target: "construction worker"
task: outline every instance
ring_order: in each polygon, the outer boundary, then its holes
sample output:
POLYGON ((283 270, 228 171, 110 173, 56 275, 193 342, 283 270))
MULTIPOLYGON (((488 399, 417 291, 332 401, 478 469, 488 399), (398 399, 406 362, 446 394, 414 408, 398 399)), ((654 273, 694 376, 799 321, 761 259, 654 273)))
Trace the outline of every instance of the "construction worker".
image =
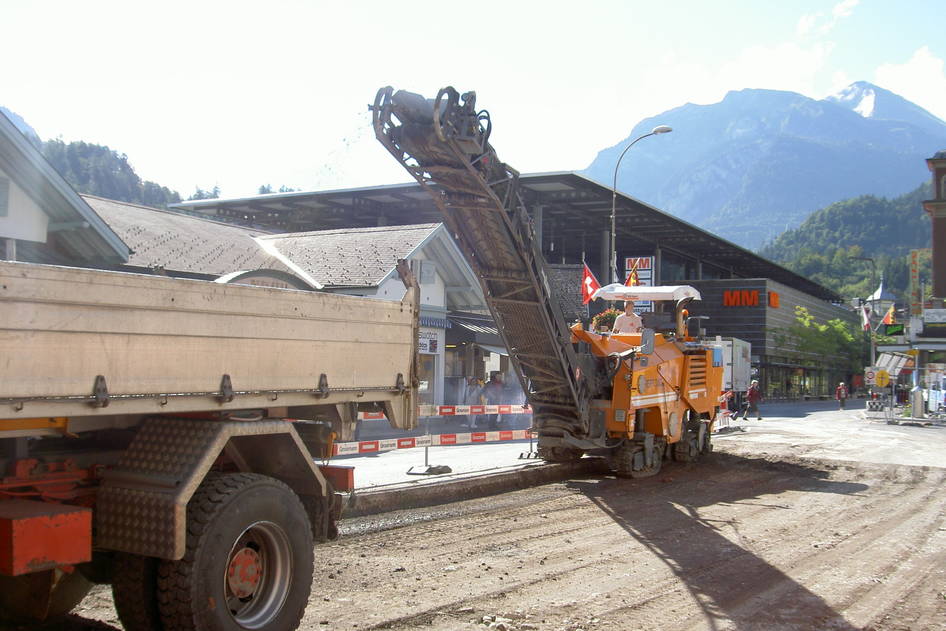
POLYGON ((613 333, 620 334, 639 334, 642 330, 642 319, 634 310, 635 303, 629 300, 624 302, 624 312, 616 317, 612 330, 613 333))

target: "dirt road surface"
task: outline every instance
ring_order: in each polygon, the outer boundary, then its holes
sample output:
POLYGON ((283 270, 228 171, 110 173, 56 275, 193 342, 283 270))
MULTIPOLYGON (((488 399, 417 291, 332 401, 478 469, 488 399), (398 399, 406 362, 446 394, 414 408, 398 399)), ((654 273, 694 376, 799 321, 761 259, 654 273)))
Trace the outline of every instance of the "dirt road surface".
MULTIPOLYGON (((946 428, 893 427, 863 420, 863 415, 824 411, 749 423, 717 440, 715 454, 693 465, 669 464, 652 479, 577 479, 445 506, 345 521, 341 540, 318 548, 313 595, 301 628, 310 630, 423 629, 445 631, 484 629, 577 631, 655 629, 946 630, 946 428)), ((120 629, 107 589, 99 588, 87 598, 65 629, 120 629)))

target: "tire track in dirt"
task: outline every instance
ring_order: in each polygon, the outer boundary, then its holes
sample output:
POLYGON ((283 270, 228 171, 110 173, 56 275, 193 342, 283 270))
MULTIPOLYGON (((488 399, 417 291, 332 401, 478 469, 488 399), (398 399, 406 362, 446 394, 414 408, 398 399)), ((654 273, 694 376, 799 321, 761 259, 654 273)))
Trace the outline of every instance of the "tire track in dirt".
MULTIPOLYGON (((721 453, 696 466, 675 466, 648 480, 578 479, 477 500, 344 522, 345 539, 316 547, 316 577, 302 629, 362 631, 372 629, 451 631, 486 628, 482 616, 503 615, 510 629, 574 630, 611 629, 799 629, 942 630, 946 501, 942 497, 946 469, 793 459, 789 456, 750 457, 721 453)), ((114 611, 107 591, 98 587, 85 604, 85 618, 63 629, 113 629, 114 611)))
MULTIPOLYGON (((778 519, 787 504, 739 506, 744 535, 762 544, 749 551, 737 541, 717 539, 708 554, 699 553, 675 569, 638 544, 635 550, 607 521, 613 518, 570 497, 564 505, 553 502, 537 509, 553 508, 556 518, 564 520, 570 527, 545 531, 529 510, 486 516, 481 523, 470 523, 465 533, 479 533, 494 527, 512 514, 526 521, 512 534, 490 546, 471 540, 430 542, 434 545, 460 545, 455 556, 470 555, 499 564, 510 547, 529 548, 537 541, 539 553, 558 548, 560 552, 542 568, 520 566, 535 575, 505 587, 492 575, 469 573, 456 577, 466 588, 432 599, 420 595, 407 607, 395 607, 382 620, 370 621, 367 628, 463 628, 482 611, 503 611, 511 616, 528 616, 544 629, 588 615, 602 624, 617 618, 630 629, 655 624, 668 629, 667 601, 675 603, 673 617, 685 627, 706 628, 707 624, 747 629, 760 610, 790 595, 798 602, 797 615, 782 607, 779 615, 794 628, 853 628, 833 607, 791 577, 815 581, 827 564, 848 557, 866 541, 890 531, 889 538, 904 538, 904 530, 924 531, 914 527, 921 516, 909 517, 917 503, 929 502, 930 492, 921 490, 906 495, 897 492, 903 483, 935 487, 942 476, 928 481, 928 471, 895 473, 892 481, 864 486, 870 490, 838 506, 824 500, 811 501, 813 480, 804 474, 800 480, 760 466, 763 474, 741 493, 755 498, 795 493, 786 506, 817 521, 810 533, 803 532, 808 521, 778 519), (888 509, 888 518, 872 528, 864 524, 842 544, 833 544, 801 559, 791 542, 811 541, 847 522, 849 531, 851 512, 857 513, 857 524, 891 500, 901 502, 901 510, 888 509), (705 584, 715 580, 726 587, 718 591, 694 589, 687 581, 705 584), (584 523, 582 543, 564 541, 580 531, 570 524, 584 523), (769 598, 759 598, 759 588, 767 579, 773 588, 769 598), (743 580, 735 585, 727 578, 741 572, 743 580), (900 529, 890 527, 897 521, 905 523, 900 529)), ((665 503, 668 486, 656 484, 615 490, 617 510, 654 509, 648 503, 665 503)), ((672 546, 706 526, 691 522, 679 526, 663 545, 672 546)), ((714 507, 711 494, 698 518, 708 522, 725 515, 715 514, 729 508, 727 502, 714 507)), ((356 616, 331 617, 331 628, 354 628, 356 616)), ((683 490, 681 498, 669 493, 670 507, 681 512, 672 502, 705 492, 706 488, 683 490)), ((845 480, 820 480, 813 486, 836 487, 845 480)), ((858 592, 840 591, 856 601, 858 592)), ((524 549, 511 556, 521 563, 524 549)), ((661 533, 644 532, 655 542, 661 533)), ((727 472, 737 484, 738 473, 727 472)), ((699 475, 678 471, 682 477, 699 475)), ((506 573, 505 565, 493 568, 506 573)), ((852 575, 862 571, 852 566, 852 575)))

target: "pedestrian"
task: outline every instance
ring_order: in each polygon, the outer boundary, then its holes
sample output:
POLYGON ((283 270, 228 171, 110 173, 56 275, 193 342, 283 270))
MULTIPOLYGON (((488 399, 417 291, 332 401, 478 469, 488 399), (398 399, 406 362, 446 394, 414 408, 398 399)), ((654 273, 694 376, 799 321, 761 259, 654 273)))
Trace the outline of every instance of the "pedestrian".
POLYGON ((629 300, 624 302, 624 312, 616 317, 611 331, 616 334, 640 334, 642 331, 642 319, 634 310, 635 303, 629 300))
POLYGON ((752 380, 749 388, 746 394, 746 405, 741 419, 746 420, 749 414, 754 411, 757 416, 757 420, 762 420, 759 404, 762 400, 762 394, 758 384, 758 380, 752 380))
POLYGON ((849 394, 848 390, 844 382, 839 382, 835 392, 835 397, 839 404, 839 409, 844 411, 846 399, 848 398, 849 394))
MULTIPOLYGON (((476 377, 471 375, 467 380, 465 385, 463 403, 469 406, 477 406, 483 404, 483 383, 476 377)), ((480 416, 475 414, 467 414, 467 423, 470 428, 475 428, 480 416)))
MULTIPOLYGON (((503 399, 505 390, 504 386, 502 373, 496 372, 491 375, 490 381, 483 387, 483 394, 487 405, 498 405, 504 402, 503 399)), ((501 415, 497 413, 495 414, 487 415, 489 429, 497 430, 501 419, 501 415)))

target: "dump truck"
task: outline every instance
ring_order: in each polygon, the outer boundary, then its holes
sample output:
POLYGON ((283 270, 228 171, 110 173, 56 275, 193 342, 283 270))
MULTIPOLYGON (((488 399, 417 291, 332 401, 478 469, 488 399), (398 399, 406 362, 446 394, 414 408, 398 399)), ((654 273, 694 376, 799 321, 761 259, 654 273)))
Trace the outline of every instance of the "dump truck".
POLYGON ((404 261, 398 267, 406 288, 403 300, 391 301, 307 291, 0 261, 0 439, 4 476, 0 484, 0 614, 13 619, 47 620, 72 609, 95 583, 111 583, 118 615, 127 631, 247 629, 295 630, 305 609, 312 584, 313 543, 336 538, 342 493, 353 490, 351 469, 326 465, 335 438, 348 439, 360 410, 383 412, 395 428, 416 427, 419 289, 404 261))
MULTIPOLYGON (((335 439, 349 440, 359 411, 383 412, 395 429, 415 428, 417 408, 418 287, 405 263, 398 266, 406 290, 402 301, 388 301, 319 292, 0 261, 0 457, 5 475, 0 483, 0 615, 46 621, 73 608, 94 583, 111 583, 118 616, 127 631, 236 630, 290 631, 298 626, 310 594, 315 542, 336 538, 342 493, 353 489, 352 470, 326 464, 335 439)), ((660 288, 669 308, 640 334, 603 336, 566 323, 550 290, 548 272, 518 190, 518 172, 499 161, 489 142, 489 113, 475 110, 475 95, 445 87, 434 100, 384 87, 373 104, 375 135, 433 198, 480 284, 533 410, 541 457, 550 462, 569 461, 588 453, 605 453, 617 473, 637 477, 656 474, 665 458, 690 461, 707 452, 723 368, 688 317, 686 305, 699 295, 690 287, 660 288)))
MULTIPOLYGON (((662 328, 648 327, 640 334, 603 336, 566 323, 550 287, 549 273, 519 188, 519 172, 500 160, 489 141, 493 125, 488 110, 477 110, 475 92, 460 93, 452 87, 442 88, 433 99, 387 86, 378 91, 371 107, 376 138, 431 197, 459 248, 479 278, 485 300, 497 324, 532 410, 540 457, 552 463, 577 459, 588 453, 605 453, 617 473, 637 477, 656 474, 666 456, 690 462, 711 449, 710 432, 718 410, 723 368, 719 350, 700 338, 700 327, 692 325, 685 304, 700 297, 694 288, 661 288, 669 308, 661 312, 662 328)), ((642 300, 642 288, 631 287, 628 294, 642 300)), ((622 290, 612 287, 613 298, 622 290)))

